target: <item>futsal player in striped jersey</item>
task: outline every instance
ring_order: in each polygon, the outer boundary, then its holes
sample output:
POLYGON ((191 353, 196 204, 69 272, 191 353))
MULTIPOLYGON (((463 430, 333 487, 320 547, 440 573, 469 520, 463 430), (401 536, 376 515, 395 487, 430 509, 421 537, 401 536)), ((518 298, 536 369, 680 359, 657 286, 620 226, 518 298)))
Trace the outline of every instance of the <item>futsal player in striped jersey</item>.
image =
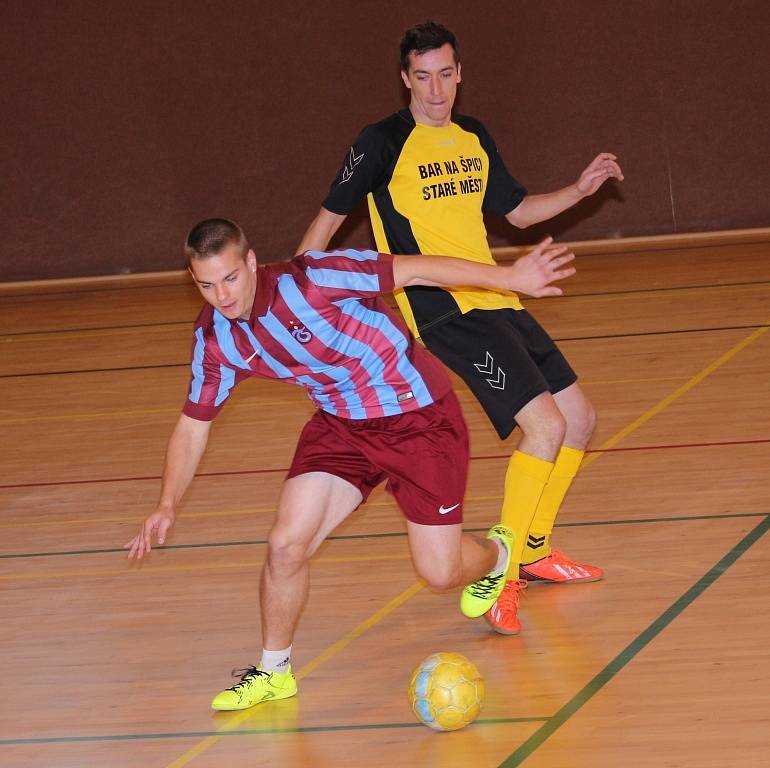
MULTIPOLYGON (((240 227, 225 219, 208 219, 195 226, 188 235, 185 250, 191 274, 207 304, 195 322, 189 394, 168 444, 159 503, 127 546, 129 558, 141 558, 151 551, 154 536, 162 545, 175 519, 175 512, 206 448, 211 424, 237 384, 251 377, 275 379, 304 387, 317 409, 300 435, 269 536, 260 587, 263 650, 259 664, 245 669, 239 682, 215 696, 211 706, 217 710, 243 709, 269 699, 292 697, 298 688, 291 670, 291 650, 297 623, 308 594, 309 560, 329 533, 356 509, 376 485, 384 481, 404 514, 414 569, 434 589, 445 590, 471 583, 486 585, 475 597, 477 616, 489 609, 503 588, 511 556, 512 532, 502 525, 493 527, 485 540, 462 532, 463 499, 468 470, 468 434, 445 368, 415 341, 402 321, 379 296, 409 285, 472 285, 520 291, 535 296, 559 295, 561 290, 550 283, 573 274, 571 253, 546 241, 511 266, 501 267, 436 256, 395 256, 369 251, 306 252, 285 263, 260 266, 240 227)), ((251 438, 244 438, 245 453, 251 438)))

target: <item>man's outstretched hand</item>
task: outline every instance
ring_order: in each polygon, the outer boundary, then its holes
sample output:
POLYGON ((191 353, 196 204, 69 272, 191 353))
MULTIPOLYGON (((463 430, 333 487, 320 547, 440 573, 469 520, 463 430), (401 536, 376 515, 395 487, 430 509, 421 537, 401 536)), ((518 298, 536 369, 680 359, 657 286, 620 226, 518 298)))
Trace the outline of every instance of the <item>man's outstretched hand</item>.
POLYGON ((606 180, 612 178, 622 181, 624 177, 615 155, 611 153, 600 153, 584 170, 581 174, 575 185, 578 192, 583 196, 588 196, 594 194, 606 180))
POLYGON ((576 268, 564 266, 575 259, 575 255, 564 246, 551 246, 553 240, 549 235, 532 250, 524 256, 516 260, 512 266, 503 268, 509 271, 510 278, 506 282, 510 284, 511 289, 537 298, 542 297, 563 295, 562 288, 550 284, 556 281, 567 278, 575 274, 576 268))
POLYGON ((174 522, 174 513, 160 510, 148 516, 143 523, 139 533, 122 547, 129 550, 128 559, 141 559, 145 553, 150 553, 153 535, 157 537, 158 544, 162 545, 165 541, 166 534, 174 522))

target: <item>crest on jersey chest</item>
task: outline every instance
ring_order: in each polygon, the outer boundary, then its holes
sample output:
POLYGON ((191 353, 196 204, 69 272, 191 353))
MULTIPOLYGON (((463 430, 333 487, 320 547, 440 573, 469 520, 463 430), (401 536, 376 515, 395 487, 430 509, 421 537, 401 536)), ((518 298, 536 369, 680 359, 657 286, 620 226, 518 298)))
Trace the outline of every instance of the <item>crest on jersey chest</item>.
POLYGON ((312 333, 303 325, 300 325, 299 322, 295 320, 291 320, 288 325, 288 329, 294 339, 303 344, 309 343, 313 337, 312 333))

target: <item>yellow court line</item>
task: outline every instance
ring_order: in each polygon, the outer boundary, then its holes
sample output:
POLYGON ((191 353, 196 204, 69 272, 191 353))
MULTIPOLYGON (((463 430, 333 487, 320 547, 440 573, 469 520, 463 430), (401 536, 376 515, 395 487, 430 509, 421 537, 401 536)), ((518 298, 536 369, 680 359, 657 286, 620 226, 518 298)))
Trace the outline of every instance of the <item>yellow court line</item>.
MULTIPOLYGON (((24 528, 65 526, 70 525, 94 525, 106 523, 141 521, 145 519, 147 515, 131 515, 96 518, 79 518, 63 520, 36 521, 26 522, 0 523, 0 529, 13 528, 24 528)), ((277 507, 273 506, 268 508, 248 508, 236 510, 226 510, 182 513, 182 519, 200 519, 273 513, 277 511, 277 507)), ((393 499, 381 501, 368 501, 363 505, 365 509, 376 507, 392 507, 396 505, 393 499)), ((502 495, 493 495, 491 496, 465 496, 465 503, 495 500, 501 500, 502 495)))
MULTIPOLYGON (((131 417, 145 415, 172 414, 179 415, 180 407, 172 408, 131 409, 112 411, 99 411, 70 414, 62 414, 46 416, 20 417, 5 419, 0 415, 0 422, 3 426, 15 424, 37 423, 91 420, 106 417, 131 417)), ((293 398, 266 400, 244 403, 228 403, 228 410, 237 409, 251 409, 271 406, 292 405, 300 405, 305 406, 309 409, 313 407, 311 401, 299 393, 297 397, 293 398)), ((457 393, 460 398, 470 399, 470 394, 467 390, 457 393)))
MULTIPOLYGON (((28 417, 22 417, 7 419, 0 418, 0 424, 4 425, 45 422, 70 421, 77 421, 97 419, 104 417, 133 417, 139 415, 175 414, 179 415, 182 410, 178 407, 173 408, 137 409, 59 415, 28 417)), ((310 399, 300 397, 292 399, 267 400, 255 402, 228 404, 228 410, 237 409, 250 409, 281 405, 299 405, 312 407, 310 399)))
MULTIPOLYGON (((300 680, 347 647, 351 643, 388 616, 424 588, 424 582, 417 581, 341 638, 318 655, 296 673, 296 678, 300 680)), ((182 768, 220 740, 222 736, 209 736, 202 740, 174 761, 168 764, 167 768, 182 768)), ((217 730, 221 732, 228 732, 233 730, 253 715, 253 709, 247 709, 230 716, 217 730)))
MULTIPOLYGON (((70 331, 30 333, 16 336, 10 335, 2 338, 1 343, 14 343, 27 341, 72 339, 121 336, 136 334, 182 333, 189 334, 194 321, 178 321, 178 325, 169 326, 165 323, 158 323, 136 328, 117 328, 109 330, 95 329, 82 329, 70 331)), ((723 286, 715 285, 692 288, 651 290, 642 293, 598 294, 583 296, 571 296, 567 293, 560 299, 575 302, 621 301, 646 300, 663 296, 674 296, 678 299, 684 296, 696 296, 705 293, 719 292, 729 296, 745 292, 766 292, 769 288, 765 285, 733 285, 723 286)))
POLYGON ((23 335, 3 337, 2 343, 13 343, 29 341, 35 342, 52 340, 57 341, 63 340, 102 337, 124 336, 138 334, 184 333, 189 336, 194 325, 194 321, 180 321, 180 326, 171 326, 166 323, 161 323, 135 328, 118 328, 107 330, 96 328, 92 330, 88 329, 82 329, 75 331, 29 333, 23 335))
MULTIPOLYGON (((19 417, 4 419, 0 415, 0 424, 5 425, 91 420, 101 418, 124 417, 165 414, 180 414, 179 406, 172 408, 134 409, 111 411, 99 411, 70 414, 64 414, 45 416, 19 417)), ((228 404, 228 410, 237 409, 251 409, 271 406, 292 405, 301 405, 312 409, 312 404, 309 399, 300 396, 290 399, 278 399, 244 403, 234 403, 228 404)), ((580 382, 582 386, 603 385, 610 384, 614 385, 672 381, 680 380, 687 377, 681 375, 664 377, 648 377, 607 380, 586 380, 581 378, 580 382)), ((471 393, 466 389, 462 389, 456 393, 461 400, 473 400, 471 393)))
MULTIPOLYGON (((64 520, 39 521, 8 523, 1 523, 0 528, 50 527, 64 525, 94 525, 106 523, 141 521, 145 519, 147 515, 132 515, 128 516, 120 516, 96 518, 80 518, 64 520)), ((268 508, 251 508, 236 510, 231 510, 183 513, 184 518, 210 518, 258 514, 276 512, 276 506, 268 508)))
MULTIPOLYGON (((764 334, 769 329, 765 328, 757 330, 689 380, 685 384, 645 413, 602 445, 601 449, 606 449, 617 444, 671 404, 728 361, 764 334)), ((350 633, 328 648, 301 670, 299 675, 305 675, 325 662, 395 609, 407 601, 422 588, 422 584, 418 582, 381 609, 350 633)), ((181 768, 218 741, 220 737, 214 736, 205 739, 168 765, 168 768, 181 768)), ((224 731, 229 730, 250 716, 250 712, 246 710, 230 718, 219 730, 224 731)), ((209 567, 255 567, 259 560, 246 563, 228 563, 209 567)), ((352 558, 319 559, 319 562, 352 562, 352 558)), ((585 466, 603 455, 601 452, 588 457, 585 466)), ((141 572, 157 572, 158 567, 143 568, 141 572)), ((380 559, 376 556, 357 559, 370 561, 380 559)), ((184 570, 185 567, 172 567, 162 570, 184 570)), ((95 575, 109 575, 110 572, 101 572, 95 575)), ((401 555, 399 559, 406 559, 409 555, 401 555)), ((391 556, 387 559, 398 559, 398 556, 391 556)), ((126 573, 128 569, 122 569, 119 573, 126 573)))
MULTIPOLYGON (((600 449, 606 449, 615 445, 632 433, 679 398, 753 342, 770 329, 765 328, 755 331, 689 380, 672 394, 662 400, 625 428, 617 433, 602 445, 600 449)), ((203 740, 167 766, 167 768, 182 768, 215 743, 222 737, 214 736, 203 740)), ((221 730, 233 727, 247 718, 246 710, 230 720, 221 730)), ((584 462, 585 467, 603 455, 603 453, 597 453, 589 456, 584 462)), ((407 595, 401 602, 406 602, 412 595, 407 595)))
MULTIPOLYGON (((8 574, 0 575, 0 581, 21 581, 55 579, 87 577, 126 576, 134 576, 146 574, 195 572, 200 571, 239 569, 253 569, 262 565, 264 561, 258 558, 257 560, 195 564, 191 565, 156 566, 126 564, 123 568, 39 572, 27 574, 8 574)), ((405 560, 411 558, 407 552, 403 554, 327 557, 312 559, 310 564, 319 565, 405 560)))
POLYGON ((668 297, 675 297, 677 301, 682 297, 697 296, 705 293, 718 292, 728 298, 736 294, 746 292, 768 292, 768 285, 734 285, 732 286, 705 286, 698 288, 676 290, 666 289, 655 290, 630 295, 625 293, 617 294, 605 294, 581 296, 570 296, 568 293, 559 298, 575 303, 582 302, 611 301, 609 302, 636 300, 647 300, 651 298, 668 297))
POLYGON ((677 381, 688 378, 682 374, 677 376, 645 377, 638 378, 622 379, 588 380, 580 379, 581 386, 608 385, 622 385, 643 383, 662 382, 677 381))
MULTIPOLYGON (((762 336, 770 329, 766 327, 756 330, 699 372, 671 394, 661 400, 655 405, 600 446, 598 450, 603 451, 612 448, 678 399, 688 392, 707 377, 728 362, 740 352, 762 336)), ((589 465, 605 454, 599 452, 587 456, 583 463, 584 467, 589 465)))

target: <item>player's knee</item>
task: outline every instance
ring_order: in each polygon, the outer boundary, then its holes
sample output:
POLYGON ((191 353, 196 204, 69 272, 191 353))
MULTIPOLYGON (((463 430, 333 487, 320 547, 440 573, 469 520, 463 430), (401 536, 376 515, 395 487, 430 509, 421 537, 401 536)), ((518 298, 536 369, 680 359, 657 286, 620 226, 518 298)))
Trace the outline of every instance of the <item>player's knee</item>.
POLYGON ((567 421, 558 410, 554 409, 548 413, 547 417, 540 419, 535 429, 526 434, 530 441, 532 446, 537 448, 539 455, 556 455, 563 442, 567 432, 567 421))
POLYGON ((309 549, 308 542, 298 539, 290 533, 279 529, 271 531, 268 538, 267 559, 270 569, 282 572, 293 572, 304 564, 309 558, 309 549))
POLYGON ((555 456, 563 442, 567 432, 567 422, 565 417, 557 406, 552 397, 545 394, 533 400, 516 414, 516 420, 527 440, 529 452, 544 456, 550 455, 555 456))
POLYGON ((459 564, 449 563, 431 563, 429 566, 417 569, 419 574, 432 590, 439 591, 447 591, 462 586, 462 571, 459 564))
POLYGON ((586 400, 583 407, 571 414, 567 428, 570 444, 586 446, 592 435, 596 426, 597 417, 596 412, 590 401, 586 400))

